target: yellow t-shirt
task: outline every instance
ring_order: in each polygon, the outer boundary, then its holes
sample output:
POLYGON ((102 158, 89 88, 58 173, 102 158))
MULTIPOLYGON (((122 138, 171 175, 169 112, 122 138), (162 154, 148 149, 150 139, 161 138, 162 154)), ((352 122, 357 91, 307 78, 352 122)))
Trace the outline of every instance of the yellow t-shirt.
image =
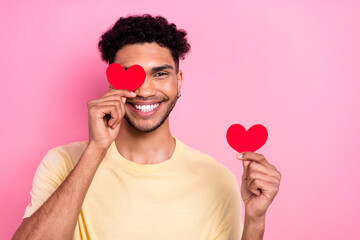
MULTIPOLYGON (((126 159, 119 153, 114 141, 109 148, 105 157, 97 170, 84 200, 75 230, 73 239, 130 240, 201 240, 218 239, 227 240, 240 239, 243 228, 241 220, 241 201, 240 192, 235 175, 210 156, 188 146, 174 137, 176 144, 175 150, 170 159, 156 164, 139 164, 126 159)), ((88 140, 55 147, 46 154, 36 171, 31 192, 31 202, 26 208, 23 218, 31 216, 51 195, 64 180, 76 164, 87 146, 88 140)))

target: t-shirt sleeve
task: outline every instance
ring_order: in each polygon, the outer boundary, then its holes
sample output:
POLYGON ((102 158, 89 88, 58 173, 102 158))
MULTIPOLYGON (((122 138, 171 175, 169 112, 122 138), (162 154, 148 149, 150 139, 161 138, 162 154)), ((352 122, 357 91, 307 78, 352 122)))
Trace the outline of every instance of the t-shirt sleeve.
POLYGON ((23 218, 29 217, 40 208, 47 199, 52 195, 65 179, 71 171, 73 167, 66 154, 56 149, 50 149, 42 160, 38 167, 34 176, 32 187, 30 192, 31 200, 27 206, 23 218))
POLYGON ((226 197, 221 210, 219 218, 219 225, 220 227, 214 239, 217 240, 240 240, 242 235, 243 227, 241 219, 241 202, 240 189, 237 182, 236 177, 229 192, 226 197))

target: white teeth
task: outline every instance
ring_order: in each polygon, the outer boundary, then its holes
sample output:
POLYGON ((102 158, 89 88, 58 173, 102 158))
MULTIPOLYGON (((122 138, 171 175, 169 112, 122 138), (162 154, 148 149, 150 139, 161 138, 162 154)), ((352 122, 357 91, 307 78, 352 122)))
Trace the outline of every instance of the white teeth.
POLYGON ((143 112, 148 112, 153 110, 160 105, 159 102, 158 104, 150 105, 134 105, 134 107, 138 110, 139 110, 143 112))

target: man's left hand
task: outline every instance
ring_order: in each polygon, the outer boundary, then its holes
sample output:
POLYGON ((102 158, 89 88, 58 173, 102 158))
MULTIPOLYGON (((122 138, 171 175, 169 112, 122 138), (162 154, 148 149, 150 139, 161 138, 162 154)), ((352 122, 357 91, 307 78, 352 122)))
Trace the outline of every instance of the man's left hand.
POLYGON ((244 172, 243 172, 241 188, 241 195, 243 200, 245 204, 245 218, 253 222, 263 222, 265 218, 266 211, 278 192, 281 179, 281 175, 275 166, 271 165, 262 154, 255 153, 251 152, 242 152, 243 155, 240 159, 238 153, 237 158, 243 161, 244 172))

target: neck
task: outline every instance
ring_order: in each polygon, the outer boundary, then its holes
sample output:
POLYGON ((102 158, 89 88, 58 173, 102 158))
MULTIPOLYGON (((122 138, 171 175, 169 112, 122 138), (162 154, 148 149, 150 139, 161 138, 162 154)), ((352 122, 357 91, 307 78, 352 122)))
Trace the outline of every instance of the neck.
POLYGON ((115 141, 118 152, 125 158, 131 161, 142 164, 152 164, 161 162, 170 159, 175 149, 176 143, 170 132, 169 125, 169 117, 161 126, 152 132, 144 133, 139 132, 136 130, 123 118, 118 135, 115 141))

